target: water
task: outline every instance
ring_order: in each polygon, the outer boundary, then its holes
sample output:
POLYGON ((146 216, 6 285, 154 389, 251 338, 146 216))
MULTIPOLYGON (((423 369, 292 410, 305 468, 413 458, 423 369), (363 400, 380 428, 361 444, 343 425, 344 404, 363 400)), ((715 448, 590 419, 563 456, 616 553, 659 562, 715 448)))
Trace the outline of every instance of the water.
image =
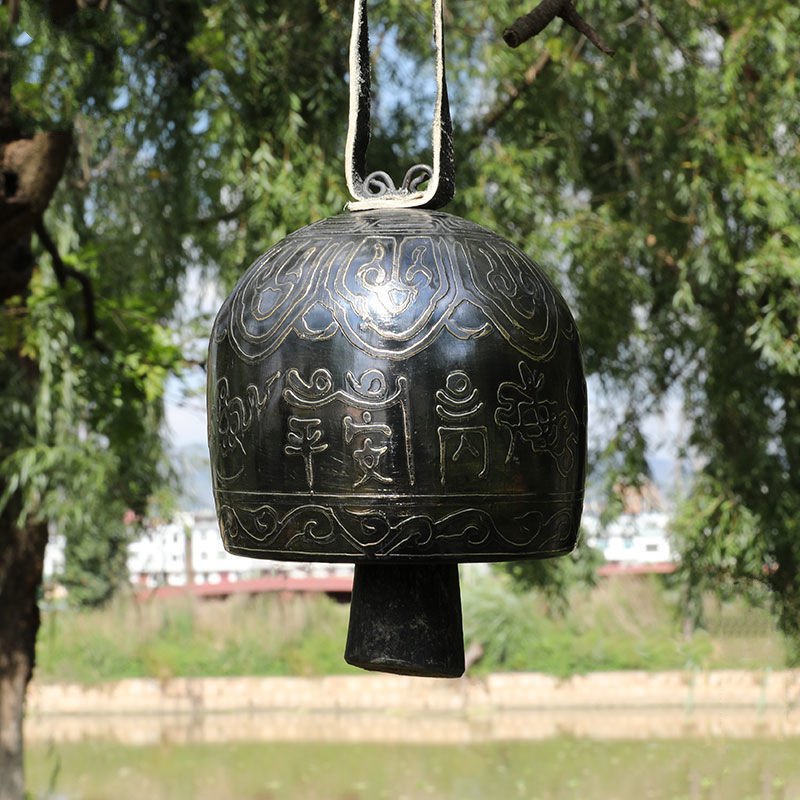
POLYGON ((35 729, 27 751, 28 780, 32 797, 65 800, 359 800, 477 800, 579 800, 800 800, 800 737, 783 735, 778 726, 754 717, 749 724, 724 714, 695 718, 655 711, 640 714, 641 719, 584 711, 543 724, 544 712, 531 722, 532 741, 496 741, 500 730, 492 719, 474 720, 407 716, 359 717, 349 726, 347 717, 295 714, 301 721, 294 729, 283 719, 279 727, 307 738, 310 728, 320 741, 282 741, 271 715, 243 715, 239 727, 235 716, 187 718, 178 724, 164 718, 149 727, 123 717, 86 727, 35 729), (418 738, 439 739, 437 744, 411 743, 416 730, 418 738), (557 730, 584 731, 584 735, 559 735, 557 730))

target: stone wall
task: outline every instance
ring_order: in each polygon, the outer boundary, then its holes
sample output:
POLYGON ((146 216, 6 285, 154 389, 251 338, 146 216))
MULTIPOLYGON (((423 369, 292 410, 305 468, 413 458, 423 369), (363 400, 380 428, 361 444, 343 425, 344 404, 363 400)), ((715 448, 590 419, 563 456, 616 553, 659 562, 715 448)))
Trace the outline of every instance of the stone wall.
POLYGON ((93 738, 132 744, 244 741, 289 741, 459 743, 540 739, 559 736, 636 739, 648 738, 800 736, 800 671, 756 672, 737 671, 677 672, 624 672, 597 673, 563 680, 540 674, 495 674, 482 679, 438 680, 386 675, 344 676, 317 678, 220 678, 122 681, 94 686, 71 684, 34 684, 29 691, 26 730, 27 741, 73 741, 93 738))
POLYGON ((454 680, 431 679, 390 675, 334 676, 317 678, 271 677, 132 679, 97 685, 32 683, 28 694, 28 715, 106 713, 211 713, 241 711, 310 710, 464 712, 511 709, 691 708, 702 707, 800 709, 800 670, 754 672, 727 670, 706 672, 679 671, 663 672, 600 672, 563 679, 538 673, 508 673, 454 680))

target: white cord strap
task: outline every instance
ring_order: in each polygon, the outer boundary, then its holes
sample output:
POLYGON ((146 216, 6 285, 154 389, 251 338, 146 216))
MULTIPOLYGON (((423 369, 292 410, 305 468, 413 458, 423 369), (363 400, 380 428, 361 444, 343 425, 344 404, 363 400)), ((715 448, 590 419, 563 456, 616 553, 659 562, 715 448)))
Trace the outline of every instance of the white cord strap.
POLYGON ((379 171, 366 174, 366 157, 370 135, 370 59, 367 14, 367 0, 355 0, 350 49, 350 78, 348 131, 345 156, 345 166, 348 189, 354 200, 346 205, 350 211, 380 208, 440 208, 451 200, 455 192, 453 138, 446 83, 443 25, 443 0, 432 0, 434 41, 436 50, 436 78, 437 88, 432 128, 432 166, 421 164, 410 167, 399 189, 387 173, 379 171), (423 190, 418 187, 426 181, 427 185, 423 190))

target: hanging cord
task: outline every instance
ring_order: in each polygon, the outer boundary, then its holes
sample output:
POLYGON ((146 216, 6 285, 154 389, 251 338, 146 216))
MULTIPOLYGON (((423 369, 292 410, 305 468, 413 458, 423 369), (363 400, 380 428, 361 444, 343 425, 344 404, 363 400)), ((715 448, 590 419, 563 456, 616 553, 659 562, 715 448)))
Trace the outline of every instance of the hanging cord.
POLYGON ((436 52, 436 95, 432 127, 432 165, 418 164, 409 168, 399 188, 388 174, 382 171, 366 173, 366 156, 370 137, 371 121, 371 85, 369 40, 367 14, 367 0, 355 0, 350 49, 350 98, 348 128, 345 156, 345 166, 348 189, 354 199, 346 207, 352 211, 380 208, 440 208, 451 200, 455 192, 455 168, 451 119, 446 84, 443 9, 443 0, 432 0, 434 41, 436 52), (420 188, 427 180, 427 186, 420 188))

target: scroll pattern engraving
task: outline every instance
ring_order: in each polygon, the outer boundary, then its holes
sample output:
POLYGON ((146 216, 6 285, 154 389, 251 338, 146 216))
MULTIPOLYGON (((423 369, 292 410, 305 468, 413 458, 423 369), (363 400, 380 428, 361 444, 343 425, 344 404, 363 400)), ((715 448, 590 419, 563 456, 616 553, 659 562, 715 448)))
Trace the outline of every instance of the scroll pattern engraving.
MULTIPOLYGON (((373 243, 374 254, 371 260, 359 266, 355 273, 355 277, 362 286, 370 291, 384 313, 393 317, 406 311, 416 299, 421 287, 430 287, 433 281, 433 273, 422 263, 422 259, 427 250, 426 246, 418 246, 413 250, 411 266, 401 272, 399 257, 392 258, 391 270, 387 270, 385 263, 387 253, 385 244, 379 241, 373 243)), ((368 319, 370 315, 370 309, 365 310, 363 300, 361 306, 363 316, 368 319)))
POLYGON ((553 357, 559 338, 575 338, 574 323, 564 303, 540 268, 509 243, 478 226, 444 213, 407 211, 367 213, 326 220, 292 234, 257 260, 221 310, 214 330, 217 341, 227 336, 241 358, 255 362, 273 353, 290 334, 313 341, 327 339, 340 331, 355 347, 376 358, 402 360, 423 351, 446 332, 460 339, 476 339, 494 330, 526 358, 542 362, 553 357))
POLYGON ((232 549, 246 551, 250 542, 257 544, 255 552, 290 550, 296 554, 321 557, 344 556, 387 557, 393 555, 416 555, 439 554, 451 557, 531 552, 546 553, 562 552, 572 546, 576 524, 574 504, 563 505, 555 510, 535 509, 513 517, 514 537, 497 525, 491 513, 483 509, 470 507, 443 513, 420 513, 400 518, 375 510, 362 513, 321 504, 309 503, 282 513, 273 505, 263 504, 248 508, 223 503, 220 508, 223 535, 232 549))

